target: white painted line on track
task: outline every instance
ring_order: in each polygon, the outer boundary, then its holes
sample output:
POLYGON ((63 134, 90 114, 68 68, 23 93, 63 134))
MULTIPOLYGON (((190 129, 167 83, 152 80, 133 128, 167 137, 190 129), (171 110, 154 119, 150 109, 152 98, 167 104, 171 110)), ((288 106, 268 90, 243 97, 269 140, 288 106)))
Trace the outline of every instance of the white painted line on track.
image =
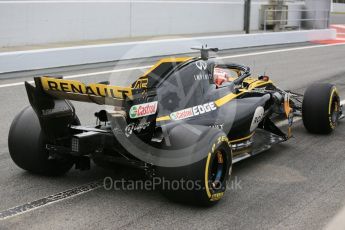
POLYGON ((150 66, 146 66, 134 67, 130 68, 118 69, 106 71, 97 72, 93 73, 87 73, 83 74, 69 75, 65 76, 64 79, 76 78, 80 78, 83 77, 99 75, 111 73, 123 72, 137 70, 147 69, 152 67, 152 65, 148 65, 150 66))
MULTIPOLYGON (((64 76, 64 79, 78 78, 90 76, 95 76, 105 74, 121 72, 124 72, 136 70, 148 69, 148 68, 152 67, 152 65, 150 66, 144 66, 127 68, 111 70, 107 71, 94 72, 81 74, 69 75, 64 76)), ((24 82, 18 82, 14 83, 4 84, 0 85, 0 88, 10 87, 15 86, 19 86, 24 84, 24 82)), ((34 81, 28 81, 30 84, 34 83, 34 81)))
MULTIPOLYGON (((14 83, 4 84, 0 85, 0 88, 12 87, 16 86, 20 86, 24 84, 24 82, 18 82, 14 83)), ((33 81, 28 81, 29 83, 33 83, 33 81)))
MULTIPOLYGON (((345 43, 335 43, 337 44, 316 45, 299 47, 282 49, 273 50, 257 52, 242 54, 226 56, 217 57, 216 59, 220 60, 227 59, 253 56, 270 54, 286 52, 304 50, 311 49, 328 47, 335 46, 345 45, 345 43)), ((75 78, 79 78, 83 77, 100 75, 104 74, 115 73, 131 71, 136 70, 141 70, 150 68, 152 65, 148 66, 140 66, 131 68, 117 69, 106 71, 96 72, 92 72, 83 74, 69 75, 63 77, 66 79, 75 78)), ((12 87, 16 86, 20 86, 24 84, 24 82, 16 82, 14 83, 2 84, 1 83, 0 88, 12 87)), ((33 83, 33 81, 28 81, 29 83, 33 83)))
POLYGON ((28 203, 11 208, 6 210, 0 211, 0 221, 29 212, 34 210, 54 203, 74 197, 97 189, 102 187, 103 185, 102 181, 100 180, 101 181, 97 181, 82 185, 65 191, 36 200, 28 203))
POLYGON ((317 48, 321 48, 333 46, 345 45, 345 44, 341 43, 339 44, 333 44, 319 45, 307 46, 291 48, 281 49, 266 51, 249 53, 247 54, 232 55, 228 56, 218 57, 216 58, 221 60, 224 59, 226 59, 235 58, 253 56, 269 54, 286 52, 304 50, 317 48))

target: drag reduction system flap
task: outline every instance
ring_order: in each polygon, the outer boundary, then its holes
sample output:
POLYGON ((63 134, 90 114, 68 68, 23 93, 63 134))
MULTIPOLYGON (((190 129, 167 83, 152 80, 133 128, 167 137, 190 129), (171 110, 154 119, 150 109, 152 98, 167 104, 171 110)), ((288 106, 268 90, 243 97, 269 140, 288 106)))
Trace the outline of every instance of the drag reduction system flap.
MULTIPOLYGON (((127 98, 131 100, 133 97, 133 89, 129 87, 114 86, 108 85, 108 82, 102 83, 94 83, 87 85, 79 81, 75 80, 68 80, 59 78, 45 77, 41 77, 37 79, 39 79, 42 90, 49 94, 58 98, 68 99, 73 100, 81 101, 92 102, 99 104, 106 104, 111 103, 106 101, 106 99, 122 100, 127 98)), ((35 80, 36 84, 37 87, 37 80, 35 80)))

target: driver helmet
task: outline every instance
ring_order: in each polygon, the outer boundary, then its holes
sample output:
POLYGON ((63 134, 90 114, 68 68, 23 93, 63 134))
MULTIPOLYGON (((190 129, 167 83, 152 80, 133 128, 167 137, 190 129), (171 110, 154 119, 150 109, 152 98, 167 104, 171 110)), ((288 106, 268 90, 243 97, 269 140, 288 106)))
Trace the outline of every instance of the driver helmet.
POLYGON ((214 82, 217 86, 218 87, 222 85, 223 83, 228 81, 228 76, 227 72, 220 68, 215 67, 214 70, 214 72, 213 76, 214 74, 213 80, 214 78, 214 82))

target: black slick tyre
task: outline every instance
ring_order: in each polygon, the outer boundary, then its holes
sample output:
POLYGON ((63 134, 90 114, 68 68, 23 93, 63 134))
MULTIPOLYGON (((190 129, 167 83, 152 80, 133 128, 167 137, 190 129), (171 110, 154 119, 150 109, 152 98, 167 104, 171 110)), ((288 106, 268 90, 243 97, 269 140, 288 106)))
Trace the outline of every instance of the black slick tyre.
POLYGON ((232 153, 226 135, 220 131, 210 139, 209 142, 201 144, 206 155, 202 160, 189 165, 178 167, 162 167, 158 168, 158 174, 162 182, 161 191, 166 197, 174 201, 179 202, 192 204, 200 206, 212 206, 222 199, 226 190, 228 179, 231 173, 232 165, 232 153))
POLYGON ((304 95, 302 107, 302 113, 303 123, 305 127, 310 133, 321 134, 329 134, 336 128, 339 115, 340 107, 340 101, 339 96, 337 90, 334 85, 326 83, 318 83, 312 85, 308 87, 304 95))
POLYGON ((50 176, 56 176, 64 174, 72 168, 74 162, 70 159, 53 159, 49 157, 49 153, 46 149, 47 139, 43 133, 37 116, 31 106, 28 106, 21 111, 15 118, 12 123, 9 132, 8 143, 10 155, 15 164, 21 168, 30 172, 50 176))

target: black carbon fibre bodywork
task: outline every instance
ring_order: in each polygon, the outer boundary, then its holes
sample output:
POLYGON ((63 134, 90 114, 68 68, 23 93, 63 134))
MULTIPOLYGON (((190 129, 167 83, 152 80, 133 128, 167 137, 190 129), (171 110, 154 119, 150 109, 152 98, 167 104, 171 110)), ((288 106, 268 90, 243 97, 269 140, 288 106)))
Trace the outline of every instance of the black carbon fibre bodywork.
POLYGON ((50 139, 51 144, 49 150, 58 155, 59 149, 65 153, 70 141, 78 139, 84 145, 92 144, 92 146, 81 146, 77 149, 71 149, 67 151, 74 155, 89 155, 101 158, 116 157, 116 161, 127 162, 131 165, 141 165, 134 162, 141 162, 142 167, 149 162, 137 158, 130 146, 139 146, 136 151, 150 151, 151 145, 158 149, 169 147, 170 131, 179 126, 187 125, 191 127, 198 127, 203 126, 210 130, 219 129, 226 134, 229 140, 229 145, 233 146, 236 155, 241 155, 244 150, 248 154, 263 150, 275 143, 287 140, 289 136, 275 126, 271 120, 273 115, 287 119, 284 113, 283 102, 275 93, 284 98, 284 92, 276 88, 270 80, 250 77, 250 68, 238 64, 218 62, 214 59, 204 60, 200 58, 189 58, 163 61, 131 85, 130 97, 126 94, 122 94, 122 98, 112 98, 102 97, 100 89, 107 86, 105 82, 97 85, 98 94, 79 94, 72 89, 79 87, 79 91, 82 91, 83 84, 73 87, 74 82, 70 82, 61 78, 52 78, 47 81, 54 81, 54 89, 48 88, 40 78, 35 79, 36 87, 26 83, 26 87, 30 103, 38 116, 43 130, 50 139), (93 102, 100 104, 115 105, 115 111, 104 111, 96 114, 97 118, 105 124, 100 123, 91 129, 86 127, 72 125, 76 117, 72 104, 66 99, 93 102), (213 77, 215 68, 225 68, 236 71, 239 76, 220 86, 216 86, 213 77), (82 138, 94 138, 97 143, 87 140, 83 141, 82 138), (73 85, 71 91, 67 92, 69 83, 73 85), (259 145, 255 144, 255 139, 260 139, 259 145), (89 149, 93 151, 88 153, 85 149, 89 149), (265 132, 255 132, 260 129, 265 132), (145 108, 139 113, 141 107, 145 108), (57 88, 60 83, 61 89, 57 88), (82 153, 77 151, 83 149, 82 153), (152 113, 148 112, 152 108, 152 113))

